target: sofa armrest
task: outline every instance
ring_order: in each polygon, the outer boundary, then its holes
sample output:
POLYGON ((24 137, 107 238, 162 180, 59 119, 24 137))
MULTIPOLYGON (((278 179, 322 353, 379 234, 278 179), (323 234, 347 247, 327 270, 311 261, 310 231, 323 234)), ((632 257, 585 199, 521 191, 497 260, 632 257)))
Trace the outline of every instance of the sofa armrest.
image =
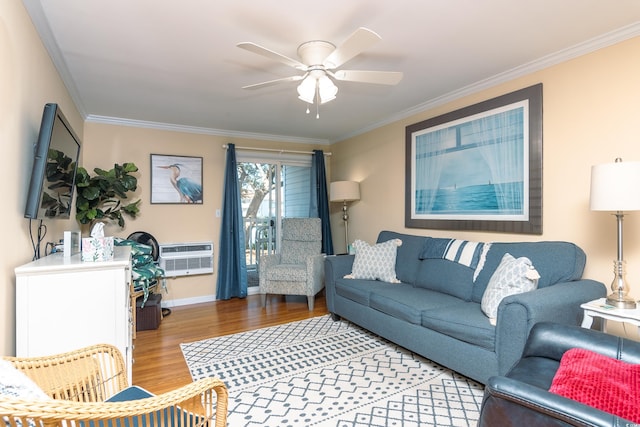
POLYGON ((495 376, 489 379, 485 387, 484 397, 478 427, 488 427, 499 426, 503 427, 530 426, 542 427, 547 426, 589 426, 616 427, 631 426, 635 424, 621 418, 547 391, 511 378, 495 376))
POLYGON ((269 267, 280 264, 281 256, 278 252, 277 254, 264 255, 260 257, 259 264, 258 272, 259 278, 259 286, 262 290, 266 283, 266 273, 269 267))
POLYGON ((500 375, 505 374, 521 356, 530 330, 538 322, 552 322, 571 325, 580 325, 584 311, 580 308, 580 304, 606 296, 606 287, 600 282, 586 279, 569 282, 565 282, 504 298, 498 308, 496 327, 496 342, 495 346, 498 358, 498 370, 500 375))
POLYGON ((325 272, 326 301, 329 312, 334 313, 334 301, 336 280, 342 278, 346 275, 351 273, 355 255, 332 255, 326 257, 324 266, 325 272))

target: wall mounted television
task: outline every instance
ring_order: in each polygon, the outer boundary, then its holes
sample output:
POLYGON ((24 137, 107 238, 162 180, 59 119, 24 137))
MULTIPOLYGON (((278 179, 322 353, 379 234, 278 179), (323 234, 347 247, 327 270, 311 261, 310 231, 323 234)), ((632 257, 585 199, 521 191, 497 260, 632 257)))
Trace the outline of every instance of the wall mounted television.
POLYGON ((44 108, 36 146, 24 217, 31 219, 66 219, 70 218, 75 185, 75 180, 80 150, 81 142, 57 104, 53 103, 47 103, 44 108))

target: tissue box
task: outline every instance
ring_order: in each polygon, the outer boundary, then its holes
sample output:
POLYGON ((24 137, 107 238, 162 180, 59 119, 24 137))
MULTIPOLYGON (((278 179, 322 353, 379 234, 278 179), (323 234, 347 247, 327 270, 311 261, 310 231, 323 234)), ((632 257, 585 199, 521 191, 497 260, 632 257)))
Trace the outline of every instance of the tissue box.
POLYGON ((114 237, 94 237, 82 238, 81 260, 90 262, 107 261, 112 260, 114 255, 114 237))

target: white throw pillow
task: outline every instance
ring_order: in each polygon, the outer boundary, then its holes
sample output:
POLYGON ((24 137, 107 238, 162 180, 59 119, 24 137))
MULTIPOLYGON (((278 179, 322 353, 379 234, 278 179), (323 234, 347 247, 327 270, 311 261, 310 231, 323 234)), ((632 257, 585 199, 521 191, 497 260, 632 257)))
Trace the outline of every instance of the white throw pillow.
POLYGON ((491 277, 482 298, 481 305, 482 311, 489 317, 492 324, 495 325, 497 315, 498 307, 503 298, 507 296, 530 291, 536 289, 538 284, 539 274, 527 257, 514 258, 510 253, 505 253, 499 265, 491 277))
POLYGON ((371 246, 362 240, 356 240, 353 244, 355 248, 355 257, 351 273, 344 278, 374 280, 379 280, 391 283, 400 283, 396 276, 395 267, 397 252, 397 247, 403 243, 400 239, 394 239, 371 246))
MULTIPOLYGON (((51 398, 34 382, 22 372, 15 368, 11 362, 0 358, 0 398, 15 398, 27 400, 48 400, 51 398)), ((1 419, 7 427, 11 426, 10 420, 6 417, 1 419)), ((16 427, 22 427, 22 423, 19 419, 14 419, 16 427)), ((34 420, 29 420, 28 427, 36 427, 34 420)))
POLYGON ((12 363, 4 359, 0 359, 0 396, 24 399, 28 399, 43 400, 50 399, 48 395, 41 389, 28 377, 22 372, 15 368, 12 363))

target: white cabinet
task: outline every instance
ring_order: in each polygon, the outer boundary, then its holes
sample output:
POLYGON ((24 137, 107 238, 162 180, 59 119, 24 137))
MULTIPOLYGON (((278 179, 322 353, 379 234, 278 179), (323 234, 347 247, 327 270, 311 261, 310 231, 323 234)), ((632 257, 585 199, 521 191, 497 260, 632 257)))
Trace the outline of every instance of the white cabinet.
POLYGON ((62 254, 53 254, 15 269, 16 279, 16 351, 18 357, 28 357, 60 353, 99 343, 112 344, 119 348, 125 358, 129 378, 131 382, 132 352, 132 323, 130 289, 131 277, 130 247, 116 247, 113 261, 82 262, 79 254, 65 259, 62 254))

